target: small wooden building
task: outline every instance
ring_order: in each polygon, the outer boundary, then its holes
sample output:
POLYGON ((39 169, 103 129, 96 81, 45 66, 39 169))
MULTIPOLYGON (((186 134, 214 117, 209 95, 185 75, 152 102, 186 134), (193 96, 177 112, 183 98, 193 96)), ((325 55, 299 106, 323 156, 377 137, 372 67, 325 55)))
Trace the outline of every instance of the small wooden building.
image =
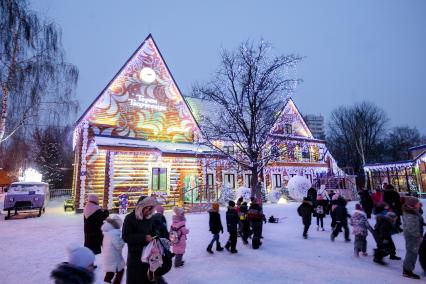
POLYGON ((376 164, 369 164, 364 167, 364 170, 367 176, 368 182, 371 189, 380 189, 384 183, 391 184, 400 192, 411 192, 426 193, 426 145, 420 145, 422 146, 413 147, 409 149, 410 160, 376 164))

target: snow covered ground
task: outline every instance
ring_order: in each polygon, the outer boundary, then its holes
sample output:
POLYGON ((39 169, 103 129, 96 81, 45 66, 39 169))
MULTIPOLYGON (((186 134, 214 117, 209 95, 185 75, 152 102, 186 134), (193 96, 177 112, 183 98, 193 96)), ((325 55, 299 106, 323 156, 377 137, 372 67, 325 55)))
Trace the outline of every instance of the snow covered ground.
MULTIPOLYGON (((208 213, 187 215, 187 225, 190 230, 187 251, 184 256, 185 264, 184 268, 172 269, 165 277, 169 283, 282 283, 364 283, 371 281, 378 283, 415 283, 419 281, 402 278, 402 261, 384 260, 390 264, 386 268, 373 263, 371 254, 375 244, 370 235, 368 239, 368 251, 370 256, 357 258, 353 256, 353 243, 345 243, 341 234, 334 243, 330 241, 330 218, 325 219, 326 231, 316 231, 316 226, 311 226, 308 241, 302 238, 302 227, 300 217, 296 214, 297 202, 283 205, 265 205, 264 211, 267 216, 285 217, 281 223, 264 225, 264 242, 259 250, 254 250, 249 246, 243 245, 240 239, 237 245, 238 254, 231 254, 226 251, 212 255, 207 254, 206 247, 211 238, 208 228, 208 213)), ((69 212, 64 214, 61 201, 55 201, 50 203, 47 213, 40 218, 28 218, 4 221, 4 215, 0 215, 0 283, 51 283, 49 276, 51 270, 59 263, 66 260, 65 246, 72 243, 83 243, 83 215, 69 212)), ((400 234, 394 237, 398 256, 404 257, 405 251, 403 236, 400 234)), ((97 283, 102 283, 103 275, 100 256, 98 256, 97 283)), ((225 225, 225 208, 221 208, 222 221, 225 225)), ((227 232, 220 237, 223 244, 227 239, 227 232)), ((423 275, 418 264, 414 272, 423 275)), ((171 214, 166 212, 167 219, 170 225, 171 214)), ((353 208, 355 203, 350 203, 349 208, 353 208)), ((0 199, 0 207, 4 207, 0 199)))

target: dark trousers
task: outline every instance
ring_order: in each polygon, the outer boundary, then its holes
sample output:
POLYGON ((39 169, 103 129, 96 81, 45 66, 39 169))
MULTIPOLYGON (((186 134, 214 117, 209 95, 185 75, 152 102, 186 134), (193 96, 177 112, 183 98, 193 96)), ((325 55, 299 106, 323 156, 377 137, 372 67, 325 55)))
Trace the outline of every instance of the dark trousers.
POLYGON ((318 216, 318 214, 316 218, 317 224, 317 226, 320 226, 321 223, 321 228, 325 227, 323 225, 323 221, 324 217, 322 216, 318 216))
POLYGON ((389 240, 389 248, 390 256, 396 256, 396 247, 393 241, 392 237, 391 237, 387 240, 389 240))
POLYGON ((182 262, 183 254, 176 254, 175 259, 175 267, 179 267, 183 265, 183 260, 182 262))
POLYGON ((229 239, 226 245, 227 249, 228 248, 230 247, 231 251, 235 251, 236 250, 237 238, 238 237, 237 232, 229 232, 229 239))
POLYGON ((106 272, 104 279, 105 282, 115 284, 120 284, 122 280, 124 273, 124 269, 118 272, 106 272))
POLYGON ((347 241, 349 238, 349 230, 347 222, 344 222, 336 221, 336 227, 334 229, 332 235, 333 233, 334 238, 338 236, 339 233, 342 229, 343 227, 344 231, 344 236, 347 241))
POLYGON ((213 237, 209 245, 209 247, 212 247, 214 243, 215 242, 216 242, 216 246, 218 247, 220 246, 219 237, 219 233, 215 234, 213 234, 213 237))
POLYGON ((310 222, 309 224, 304 224, 304 227, 303 236, 307 236, 308 231, 310 226, 310 222))

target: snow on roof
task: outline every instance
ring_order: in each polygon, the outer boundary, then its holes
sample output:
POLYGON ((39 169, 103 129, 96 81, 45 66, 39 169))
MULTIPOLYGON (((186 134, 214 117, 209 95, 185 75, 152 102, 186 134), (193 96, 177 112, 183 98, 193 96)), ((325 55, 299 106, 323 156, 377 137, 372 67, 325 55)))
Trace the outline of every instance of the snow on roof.
POLYGON ((48 185, 47 183, 43 182, 15 182, 10 185, 48 185))
POLYGON ((158 150, 164 153, 179 153, 202 154, 217 154, 217 152, 211 148, 204 145, 188 143, 176 143, 170 142, 150 141, 137 139, 119 138, 100 136, 95 136, 96 145, 101 146, 129 147, 138 148, 153 149, 158 150))

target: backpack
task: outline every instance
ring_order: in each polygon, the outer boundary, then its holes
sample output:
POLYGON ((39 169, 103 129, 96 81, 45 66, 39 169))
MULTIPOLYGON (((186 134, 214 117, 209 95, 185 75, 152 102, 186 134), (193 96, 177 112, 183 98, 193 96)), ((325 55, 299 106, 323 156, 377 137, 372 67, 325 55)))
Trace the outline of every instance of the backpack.
POLYGON ((163 241, 168 241, 165 239, 159 239, 153 241, 154 243, 150 253, 147 259, 148 260, 149 268, 147 272, 148 279, 151 281, 155 280, 156 276, 161 276, 167 273, 171 269, 172 265, 172 258, 175 256, 170 251, 167 246, 163 245, 163 241))
POLYGON ((318 205, 316 208, 316 214, 322 215, 324 212, 323 206, 322 205, 318 205))
POLYGON ((184 227, 185 227, 185 225, 179 226, 181 227, 176 228, 172 226, 169 234, 169 239, 172 244, 176 244, 179 243, 180 239, 182 235, 183 234, 179 234, 179 230, 184 227))

